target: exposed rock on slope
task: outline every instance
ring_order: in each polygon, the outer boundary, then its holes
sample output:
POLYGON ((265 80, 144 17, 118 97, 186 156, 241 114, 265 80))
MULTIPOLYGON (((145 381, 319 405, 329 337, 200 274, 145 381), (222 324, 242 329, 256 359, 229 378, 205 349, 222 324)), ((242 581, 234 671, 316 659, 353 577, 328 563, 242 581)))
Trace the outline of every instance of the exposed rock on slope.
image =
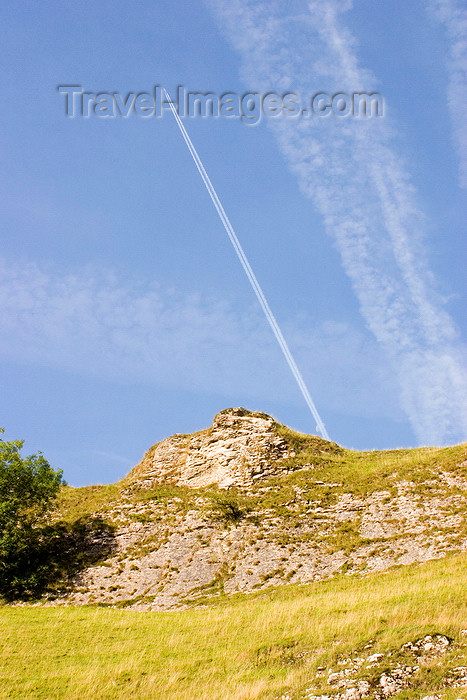
MULTIPOLYGON (((444 556, 448 551, 467 551, 467 444, 445 449, 429 448, 375 452, 357 452, 343 449, 336 444, 289 430, 268 416, 237 408, 220 412, 209 429, 190 435, 176 435, 155 445, 119 486, 118 495, 105 499, 92 511, 116 526, 117 553, 100 564, 86 569, 74 583, 67 597, 56 602, 121 604, 137 609, 166 609, 222 594, 251 591, 285 583, 300 583, 327 578, 337 573, 367 573, 444 556)), ((78 503, 86 497, 86 489, 75 489, 68 497, 78 503)))
POLYGON ((233 486, 247 486, 257 479, 280 472, 280 461, 295 454, 284 439, 278 435, 275 422, 271 417, 265 414, 253 413, 243 408, 234 408, 222 411, 215 416, 212 427, 207 430, 190 435, 175 435, 153 446, 129 475, 129 481, 148 488, 158 483, 169 483, 196 488, 217 484, 221 489, 233 486))
MULTIPOLYGON (((417 689, 425 676, 453 647, 453 640, 442 634, 434 634, 405 644, 387 654, 379 653, 372 653, 373 640, 358 653, 349 657, 339 660, 336 668, 326 669, 321 667, 315 678, 323 679, 327 677, 327 683, 335 692, 317 695, 311 686, 305 694, 300 696, 303 700, 383 700, 396 696, 405 689, 417 689)), ((450 671, 448 675, 438 681, 440 688, 467 688, 467 667, 457 666, 450 671)), ((423 700, 441 700, 441 695, 419 696, 423 700)), ((284 696, 280 700, 293 700, 284 696)))

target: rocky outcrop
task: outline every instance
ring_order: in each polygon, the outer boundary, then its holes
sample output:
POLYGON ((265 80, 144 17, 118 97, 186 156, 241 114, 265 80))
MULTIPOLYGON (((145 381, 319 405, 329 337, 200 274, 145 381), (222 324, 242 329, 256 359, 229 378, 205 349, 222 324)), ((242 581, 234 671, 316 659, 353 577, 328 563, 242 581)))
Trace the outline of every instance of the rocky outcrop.
MULTIPOLYGON (((319 679, 326 679, 327 684, 336 692, 316 695, 312 686, 300 698, 304 700, 384 700, 395 696, 405 689, 417 689, 420 676, 426 668, 434 665, 453 648, 453 640, 442 634, 433 634, 405 644, 389 653, 372 653, 373 641, 365 645, 364 649, 353 656, 338 660, 338 668, 327 669, 321 666, 316 675, 319 679)), ((447 675, 438 682, 442 688, 467 688, 467 667, 457 666, 450 670, 447 675)), ((420 695, 421 700, 441 700, 441 695, 420 695)), ((275 700, 292 700, 291 696, 283 696, 275 700)))
POLYGON ((220 412, 215 417, 211 428, 191 435, 183 435, 177 434, 153 446, 129 475, 129 482, 147 488, 159 483, 170 483, 197 488, 215 484, 222 488, 233 486, 247 486, 255 480, 281 472, 280 461, 294 454, 290 449, 285 440, 278 435, 275 422, 269 415, 250 412, 243 408, 232 408, 220 412))
POLYGON ((124 605, 136 610, 161 610, 201 602, 222 592, 227 594, 246 593, 286 583, 304 583, 328 578, 338 573, 369 573, 443 557, 450 552, 467 551, 467 506, 467 444, 452 448, 361 453, 346 450, 321 438, 295 433, 266 415, 235 407, 218 413, 209 429, 190 435, 175 435, 153 446, 122 483, 114 499, 105 502, 95 515, 115 526, 116 553, 98 565, 85 569, 71 584, 69 594, 56 603, 124 605))
MULTIPOLYGON (((393 497, 384 491, 374 493, 367 500, 344 493, 328 505, 302 500, 298 489, 293 503, 287 505, 289 515, 258 507, 242 514, 242 501, 238 500, 239 519, 234 521, 216 507, 216 502, 199 490, 186 502, 176 495, 166 499, 153 498, 137 503, 122 498, 104 516, 119 524, 115 537, 119 551, 100 566, 91 567, 83 572, 67 599, 75 604, 100 603, 126 605, 136 610, 160 610, 172 608, 223 592, 227 594, 246 593, 285 583, 304 583, 328 578, 340 572, 371 573, 385 570, 395 565, 406 565, 442 557, 451 551, 467 551, 467 539, 459 512, 466 509, 467 499, 461 492, 441 499, 435 494, 421 503, 418 494, 403 483, 393 497), (437 524, 434 529, 427 529, 428 520, 437 524)), ((262 485, 262 496, 274 495, 274 486, 262 485)), ((238 497, 226 492, 225 501, 235 503, 238 497)), ((332 482, 320 487, 332 489, 332 482)))

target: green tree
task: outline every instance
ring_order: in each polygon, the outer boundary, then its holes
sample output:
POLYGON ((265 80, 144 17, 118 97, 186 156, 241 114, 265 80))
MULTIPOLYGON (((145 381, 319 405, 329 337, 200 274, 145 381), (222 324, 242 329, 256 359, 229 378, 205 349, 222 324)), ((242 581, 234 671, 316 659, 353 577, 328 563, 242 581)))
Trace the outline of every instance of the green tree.
POLYGON ((65 590, 79 571, 114 553, 116 546, 114 525, 92 515, 84 516, 73 522, 58 521, 49 517, 51 509, 63 484, 62 471, 53 469, 41 453, 23 458, 20 453, 24 441, 5 442, 0 437, 0 596, 9 601, 40 596, 46 592, 50 595, 55 595, 65 590))
POLYGON ((0 594, 9 599, 26 594, 32 595, 42 586, 50 568, 44 534, 46 530, 44 517, 56 498, 63 480, 61 470, 54 470, 41 453, 25 457, 20 456, 24 441, 5 441, 0 438, 0 594))

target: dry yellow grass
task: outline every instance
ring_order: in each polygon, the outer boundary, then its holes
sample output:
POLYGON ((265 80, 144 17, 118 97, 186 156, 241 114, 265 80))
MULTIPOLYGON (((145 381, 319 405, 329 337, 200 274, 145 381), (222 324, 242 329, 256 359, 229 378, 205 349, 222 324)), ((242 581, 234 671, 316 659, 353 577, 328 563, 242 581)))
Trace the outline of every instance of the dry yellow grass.
MULTIPOLYGON (((286 690, 294 696, 312 683, 317 665, 331 665, 338 655, 359 648, 370 639, 375 639, 374 652, 397 648, 403 643, 433 632, 440 632, 460 640, 459 631, 467 627, 467 556, 457 555, 445 559, 360 578, 343 576, 307 586, 288 586, 260 594, 231 598, 210 607, 163 613, 140 613, 124 610, 100 608, 1 607, 0 698, 20 699, 67 700, 253 700, 272 699, 286 690)), ((459 691, 446 690, 442 698, 459 698, 459 691)), ((422 697, 415 689, 397 697, 411 698, 422 697)))

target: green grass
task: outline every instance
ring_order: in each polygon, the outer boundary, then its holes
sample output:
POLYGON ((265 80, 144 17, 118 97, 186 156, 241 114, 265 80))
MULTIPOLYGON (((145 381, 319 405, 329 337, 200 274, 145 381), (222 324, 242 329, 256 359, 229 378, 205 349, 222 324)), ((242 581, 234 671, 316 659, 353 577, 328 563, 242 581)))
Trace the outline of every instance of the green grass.
POLYGON ((62 487, 59 496, 54 515, 56 515, 67 522, 72 522, 86 516, 93 514, 102 510, 105 511, 112 502, 116 501, 120 498, 121 490, 120 482, 115 484, 86 486, 78 488, 66 486, 62 487))
MULTIPOLYGON (((437 448, 433 447, 374 451, 356 451, 343 448, 334 443, 325 441, 319 438, 295 432, 285 426, 277 425, 277 432, 294 448, 296 454, 283 462, 284 466, 297 467, 301 464, 310 464, 314 466, 312 478, 341 482, 346 491, 363 495, 379 489, 383 490, 388 488, 392 482, 406 480, 421 483, 431 479, 437 480, 440 471, 446 471, 458 476, 467 476, 467 467, 461 464, 467 459, 467 443, 445 448, 437 448)), ((292 474, 288 476, 291 483, 295 480, 296 475, 292 474)))
MULTIPOLYGON (((458 640, 457 657, 450 665, 467 664, 459 632, 467 626, 467 556, 457 555, 422 565, 394 569, 386 573, 359 578, 344 576, 305 586, 287 586, 261 593, 224 598, 214 605, 177 612, 148 613, 102 608, 7 607, 0 607, 0 698, 58 700, 235 700, 271 699, 289 690, 294 698, 312 684, 316 667, 333 665, 339 656, 360 649, 371 639, 376 640, 372 652, 397 649, 405 642, 437 631, 458 640)), ((426 673, 420 682, 426 696, 435 681, 426 673)), ((464 691, 441 691, 442 698, 460 698, 464 691)), ((397 698, 420 698, 417 688, 400 694, 397 698)))
MULTIPOLYGON (((397 484, 404 481, 412 482, 416 493, 422 496, 437 490, 444 495, 459 492, 455 487, 450 487, 439 479, 440 470, 455 476, 467 477, 467 444, 444 448, 420 448, 361 452, 343 448, 315 437, 297 433, 284 426, 277 426, 278 433, 295 449, 296 455, 280 462, 285 469, 290 468, 294 470, 290 473, 274 477, 255 485, 252 494, 258 507, 273 509, 283 516, 293 516, 294 509, 282 507, 293 500, 323 505, 333 504, 341 493, 350 493, 356 496, 365 497, 376 491, 387 491, 391 497, 397 495, 397 484)), ((303 512, 303 508, 296 507, 295 512, 303 512)))

